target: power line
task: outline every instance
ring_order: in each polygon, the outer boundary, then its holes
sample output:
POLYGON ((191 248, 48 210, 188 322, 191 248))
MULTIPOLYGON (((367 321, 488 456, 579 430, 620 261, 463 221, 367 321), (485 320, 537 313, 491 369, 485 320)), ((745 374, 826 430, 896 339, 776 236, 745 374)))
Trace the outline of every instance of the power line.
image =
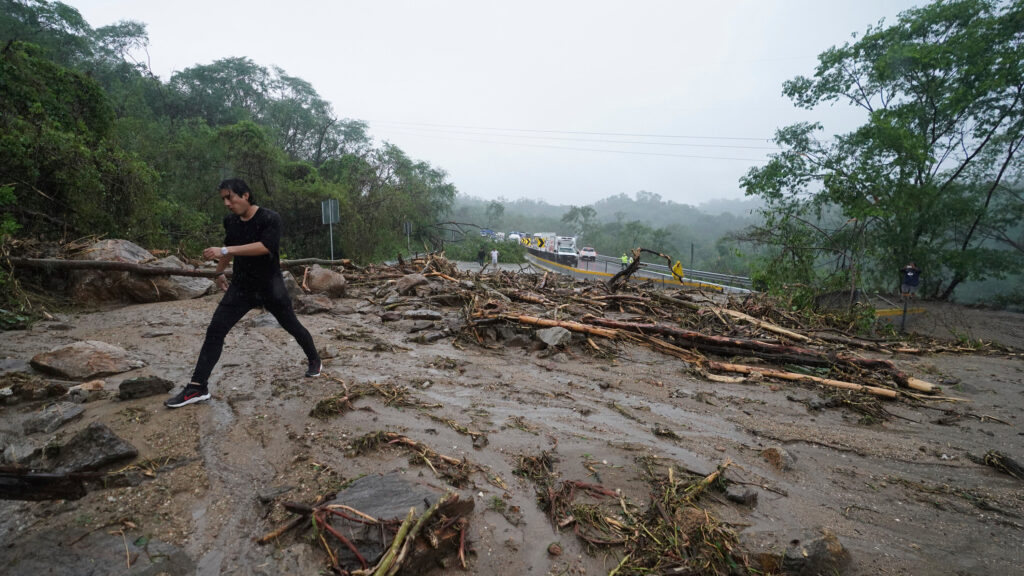
POLYGON ((437 135, 428 135, 391 130, 392 133, 427 138, 503 145, 577 151, 598 152, 620 154, 699 159, 728 160, 734 160, 750 162, 764 162, 765 158, 746 158, 675 154, 621 150, 614 150, 534 144, 515 142, 508 142, 443 136, 437 135))
POLYGON ((521 132, 608 136, 690 139, 715 140, 734 140, 757 141, 763 142, 770 141, 770 138, 740 137, 692 135, 655 134, 606 132, 574 131, 562 130, 528 129, 469 126, 430 123, 395 121, 367 121, 373 124, 390 124, 404 126, 423 126, 443 128, 521 132))
MULTIPOLYGON (((757 146, 722 144, 683 143, 679 142, 656 142, 621 140, 610 140, 586 138, 576 138, 553 136, 516 135, 512 134, 497 134, 445 128, 419 128, 412 127, 411 130, 436 131, 444 133, 476 135, 481 136, 498 136, 502 137, 583 142, 595 142, 615 144, 628 144, 660 146, 743 149, 780 151, 779 146, 757 146)), ((396 129, 384 127, 380 130, 392 131, 396 129)))

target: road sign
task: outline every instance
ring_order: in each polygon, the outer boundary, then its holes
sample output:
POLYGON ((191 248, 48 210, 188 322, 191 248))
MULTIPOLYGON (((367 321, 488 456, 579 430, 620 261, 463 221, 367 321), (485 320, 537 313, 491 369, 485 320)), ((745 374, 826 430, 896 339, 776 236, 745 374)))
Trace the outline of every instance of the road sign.
POLYGON ((329 226, 329 231, 330 253, 332 262, 334 258, 333 247, 333 224, 340 223, 339 203, 337 199, 327 199, 322 201, 322 223, 329 226))
POLYGON ((339 204, 337 199, 327 199, 322 201, 322 224, 328 225, 335 224, 340 222, 339 204))

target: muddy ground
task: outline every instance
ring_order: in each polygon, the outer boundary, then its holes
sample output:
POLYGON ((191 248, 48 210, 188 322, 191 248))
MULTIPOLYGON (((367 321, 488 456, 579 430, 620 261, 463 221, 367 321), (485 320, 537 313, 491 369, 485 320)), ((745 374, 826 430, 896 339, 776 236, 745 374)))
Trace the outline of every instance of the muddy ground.
MULTIPOLYGON (((149 475, 138 486, 95 490, 79 501, 0 502, 0 564, 15 573, 145 574, 316 574, 327 566, 326 555, 312 543, 308 532, 290 533, 267 547, 252 542, 292 517, 280 507, 280 500, 309 502, 364 475, 396 471, 443 491, 446 483, 427 467, 410 463, 407 453, 391 448, 358 457, 345 456, 351 440, 381 430, 400 432, 443 453, 483 466, 459 492, 477 503, 470 523, 470 574, 608 574, 621 557, 617 548, 589 551, 567 530, 555 530, 537 504, 533 484, 513 474, 519 456, 553 452, 558 478, 600 483, 640 503, 650 494, 641 463, 655 462, 705 474, 729 458, 734 462, 725 476, 758 492, 756 506, 735 505, 713 491, 703 504, 738 531, 746 553, 781 552, 794 540, 806 541, 830 529, 853 557, 846 574, 1019 574, 1024 558, 1024 483, 968 458, 995 449, 1024 462, 1024 356, 1013 350, 886 356, 909 374, 937 383, 964 402, 884 402, 889 418, 875 418, 844 407, 827 407, 831 392, 815 387, 767 381, 717 384, 694 375, 681 361, 636 345, 598 342, 601 352, 578 342, 561 351, 514 346, 506 340, 487 340, 483 346, 450 337, 428 344, 414 342, 416 321, 381 322, 381 307, 368 287, 352 286, 347 297, 334 300, 332 313, 300 316, 327 357, 324 378, 303 379, 305 363, 299 348, 280 327, 254 325, 255 310, 233 330, 211 381, 212 401, 175 410, 164 409, 162 396, 120 402, 114 396, 87 403, 84 416, 52 434, 26 438, 34 445, 65 439, 92 422, 102 422, 136 446, 149 475), (406 386, 419 406, 392 407, 379 397, 360 398, 351 412, 322 421, 308 415, 315 403, 357 383, 406 386), (450 420, 488 437, 484 447, 441 421, 450 420), (785 467, 761 454, 774 446, 788 455, 785 467), (151 557, 163 556, 161 565, 139 561, 147 546, 151 557), (133 569, 126 568, 125 548, 135 552, 133 569), (551 556, 547 548, 559 541, 564 554, 551 556), (488 477, 500 477, 509 489, 498 488, 488 477), (655 429, 675 431, 676 438, 654 434, 655 429)), ((191 301, 136 305, 63 315, 25 330, 0 333, 4 370, 22 370, 33 355, 78 340, 101 340, 144 356, 148 367, 103 379, 112 393, 123 379, 150 374, 185 384, 220 294, 191 301)), ((1022 316, 958 309, 929 326, 922 314, 907 324, 953 341, 982 337, 1021 349, 1022 316)), ((22 420, 43 403, 0 407, 0 431, 19 435, 22 420)), ((436 307, 451 322, 459 321, 460 309, 436 307)), ((454 566, 435 573, 466 573, 454 566)))

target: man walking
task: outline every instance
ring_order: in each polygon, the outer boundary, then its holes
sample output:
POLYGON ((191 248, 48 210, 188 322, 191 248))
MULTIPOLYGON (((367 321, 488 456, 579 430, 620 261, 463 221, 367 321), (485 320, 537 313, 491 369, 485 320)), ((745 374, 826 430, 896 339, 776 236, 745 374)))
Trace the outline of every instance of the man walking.
POLYGON ((253 193, 245 182, 239 179, 227 179, 220 183, 219 190, 224 205, 231 213, 224 218, 225 238, 223 247, 207 247, 203 252, 204 259, 218 259, 216 283, 226 293, 216 308, 209 326, 190 383, 174 397, 164 403, 169 408, 176 408, 209 399, 208 379, 221 354, 227 333, 253 307, 263 307, 273 315, 284 329, 294 337, 306 355, 308 363, 306 377, 320 376, 322 363, 309 332, 297 319, 282 278, 279 262, 279 247, 282 228, 281 218, 277 213, 257 205, 253 193), (230 286, 223 272, 233 260, 233 274, 230 286))
POLYGON ((492 265, 496 273, 498 270, 498 261, 499 253, 496 247, 490 252, 492 265))

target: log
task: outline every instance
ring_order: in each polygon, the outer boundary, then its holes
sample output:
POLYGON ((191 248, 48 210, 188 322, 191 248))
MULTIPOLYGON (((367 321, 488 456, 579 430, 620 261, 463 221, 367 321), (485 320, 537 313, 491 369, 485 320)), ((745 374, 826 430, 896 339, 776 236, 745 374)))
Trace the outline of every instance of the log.
MULTIPOLYGON (((144 276, 182 276, 215 278, 221 274, 213 270, 205 270, 164 267, 126 262, 85 260, 43 259, 17 258, 13 257, 8 259, 13 267, 43 268, 49 270, 57 269, 66 270, 90 270, 125 271, 144 276)), ((223 273, 230 277, 231 273, 229 270, 223 273)))
POLYGON ((612 328, 643 333, 656 333, 672 336, 683 344, 697 348, 698 350, 726 355, 735 355, 741 353, 775 361, 822 367, 841 365, 864 369, 882 371, 889 374, 901 386, 925 392, 933 393, 939 391, 938 387, 923 380, 911 377, 899 370, 888 360, 862 358, 844 354, 828 355, 812 349, 753 340, 710 335, 661 324, 637 323, 619 321, 587 315, 581 319, 589 323, 612 328))
POLYGON ((84 478, 79 475, 74 475, 54 473, 27 473, 8 469, 0 472, 0 499, 7 500, 35 501, 54 500, 76 500, 85 496, 87 492, 84 482, 84 478))
POLYGON ((877 396, 892 399, 896 398, 898 394, 895 390, 818 377, 768 368, 720 362, 709 361, 707 365, 709 369, 738 373, 750 374, 756 372, 768 376, 791 381, 809 381, 832 387, 864 392, 877 396))
POLYGON ((510 314, 489 315, 483 314, 478 315, 474 315, 474 318, 487 319, 499 318, 510 321, 514 321, 522 323, 550 327, 561 327, 571 331, 594 335, 612 339, 618 338, 619 334, 617 330, 611 330, 572 321, 565 321, 546 319, 524 315, 510 314))

